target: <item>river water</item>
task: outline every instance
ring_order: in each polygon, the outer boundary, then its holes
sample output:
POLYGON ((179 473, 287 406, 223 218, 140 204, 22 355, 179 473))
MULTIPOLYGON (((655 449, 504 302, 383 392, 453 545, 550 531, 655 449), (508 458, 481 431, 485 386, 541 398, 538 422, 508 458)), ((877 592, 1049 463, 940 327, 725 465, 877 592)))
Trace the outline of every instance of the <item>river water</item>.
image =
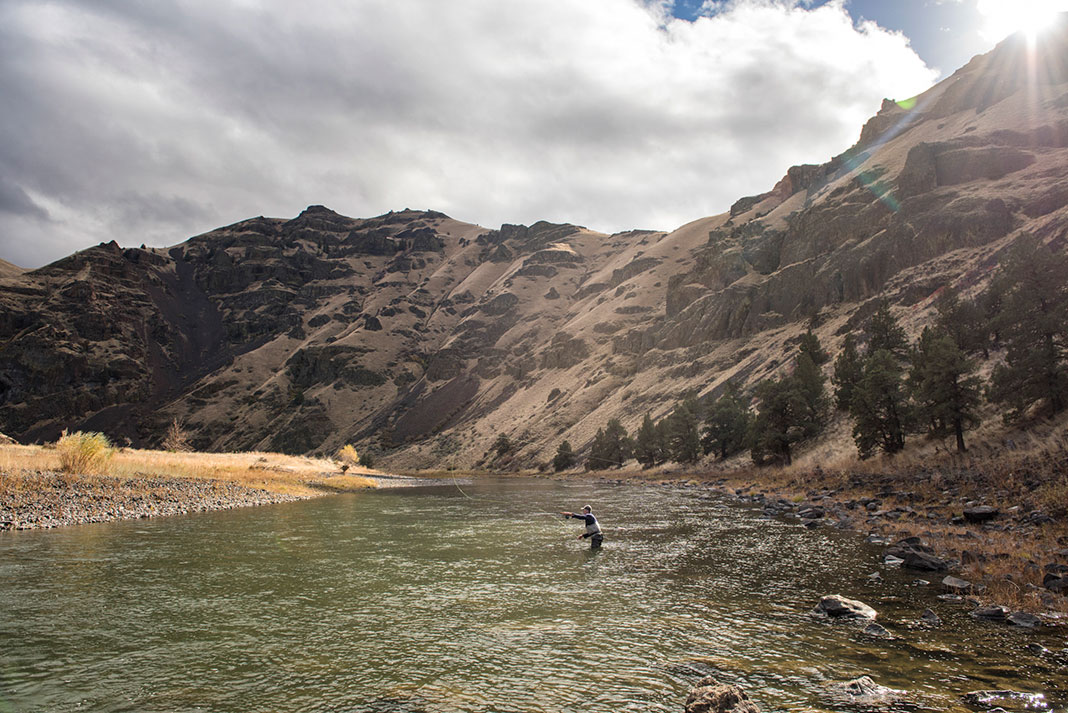
POLYGON ((362 713, 596 711, 681 711, 689 686, 706 673, 744 686, 763 710, 855 710, 831 693, 834 683, 865 675, 902 693, 896 710, 968 710, 960 695, 972 690, 1008 688, 1041 695, 1016 705, 1063 712, 1068 698, 1068 669, 1058 656, 1068 644, 1065 628, 1034 633, 970 620, 963 605, 938 601, 936 586, 913 585, 914 577, 882 567, 878 550, 854 534, 771 519, 707 493, 667 488, 510 479, 391 490, 200 515, 82 526, 63 530, 7 533, 0 536, 0 711, 350 711, 362 713), (896 640, 868 639, 852 626, 809 616, 821 596, 835 592, 871 603, 896 640), (588 552, 580 522, 552 514, 588 503, 598 515, 607 534, 602 552, 588 552), (908 628, 929 605, 945 622, 932 631, 908 628), (1034 654, 1025 647, 1038 643, 1056 655, 1034 654), (873 584, 867 576, 878 570, 887 581, 873 584))

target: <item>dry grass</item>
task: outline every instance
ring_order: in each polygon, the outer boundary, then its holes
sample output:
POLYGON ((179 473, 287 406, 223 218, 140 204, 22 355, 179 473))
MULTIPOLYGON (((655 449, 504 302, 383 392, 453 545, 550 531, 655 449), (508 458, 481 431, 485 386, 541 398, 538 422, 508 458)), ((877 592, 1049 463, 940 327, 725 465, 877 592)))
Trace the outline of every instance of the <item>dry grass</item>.
POLYGON ((65 430, 62 436, 55 445, 55 451, 59 457, 60 464, 59 468, 63 473, 76 474, 90 473, 99 474, 106 474, 109 462, 114 453, 114 449, 105 434, 94 432, 76 432, 69 435, 65 430))
MULTIPOLYGON (((114 453, 107 467, 107 476, 144 480, 148 489, 153 480, 172 478, 218 480, 277 493, 303 496, 321 493, 324 489, 333 491, 361 489, 375 486, 375 480, 361 475, 371 475, 373 471, 351 466, 347 474, 341 476, 337 464, 330 460, 268 453, 225 453, 221 454, 120 449, 114 453)), ((3 445, 0 449, 0 493, 32 487, 32 477, 39 471, 60 471, 60 453, 54 448, 35 446, 3 445)), ((70 477, 100 478, 105 476, 91 473, 81 473, 70 477)))

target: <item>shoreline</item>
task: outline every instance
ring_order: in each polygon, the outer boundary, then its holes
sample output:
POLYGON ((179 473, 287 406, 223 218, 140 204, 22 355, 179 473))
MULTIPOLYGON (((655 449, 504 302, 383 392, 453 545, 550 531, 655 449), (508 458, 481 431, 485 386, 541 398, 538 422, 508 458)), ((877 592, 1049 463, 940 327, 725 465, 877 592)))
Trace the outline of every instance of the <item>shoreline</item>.
POLYGON ((0 494, 0 532, 51 529, 112 521, 146 519, 285 503, 371 489, 388 489, 447 484, 449 480, 376 472, 361 473, 359 477, 374 483, 371 487, 337 487, 327 478, 317 481, 305 481, 301 492, 286 492, 243 485, 222 479, 147 476, 72 475, 54 471, 38 471, 30 474, 20 474, 17 486, 0 494))
POLYGON ((48 529, 111 521, 143 519, 290 502, 330 494, 328 490, 317 494, 289 494, 244 486, 221 480, 174 478, 129 478, 109 476, 72 476, 52 471, 43 471, 24 478, 18 491, 7 494, 0 504, 0 532, 48 529))

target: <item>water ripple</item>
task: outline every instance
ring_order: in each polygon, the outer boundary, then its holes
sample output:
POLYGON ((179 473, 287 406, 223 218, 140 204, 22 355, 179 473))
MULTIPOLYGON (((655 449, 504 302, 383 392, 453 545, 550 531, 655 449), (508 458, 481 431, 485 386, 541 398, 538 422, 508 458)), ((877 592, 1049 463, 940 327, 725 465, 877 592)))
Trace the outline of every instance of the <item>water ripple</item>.
POLYGON ((1064 707, 1066 668, 1017 654, 1023 641, 1012 632, 975 624, 960 610, 942 604, 943 630, 905 631, 932 599, 885 570, 881 589, 866 578, 880 566, 876 552, 845 532, 808 530, 705 496, 673 490, 510 480, 467 484, 462 497, 452 488, 411 489, 137 523, 111 523, 53 532, 11 533, 0 538, 0 706, 22 711, 349 711, 385 713, 588 711, 678 711, 691 684, 706 673, 745 685, 765 709, 828 708, 828 684, 865 674, 933 709, 961 710, 960 693, 981 688, 1017 688, 1064 707), (853 629, 808 616, 820 595, 839 592, 863 599, 880 609, 880 620, 905 632, 897 641, 872 643, 853 629), (587 503, 594 502, 606 534, 605 550, 592 555, 576 537, 582 528, 549 513, 587 503))

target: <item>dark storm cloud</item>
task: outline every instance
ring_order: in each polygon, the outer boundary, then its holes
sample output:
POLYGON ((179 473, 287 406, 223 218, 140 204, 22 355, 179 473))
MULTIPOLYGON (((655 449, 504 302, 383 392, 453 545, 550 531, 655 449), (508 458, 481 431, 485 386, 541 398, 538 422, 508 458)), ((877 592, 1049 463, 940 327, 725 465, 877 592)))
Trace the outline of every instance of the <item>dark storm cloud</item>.
POLYGON ((660 4, 631 0, 452 1, 320 0, 297 4, 273 0, 154 2, 103 0, 46 3, 0 0, 0 131, 0 257, 31 267, 105 239, 127 244, 174 244, 190 235, 257 214, 291 216, 310 203, 323 203, 349 215, 371 215, 402 207, 433 208, 482 225, 562 219, 606 231, 636 227, 673 228, 691 219, 721 211, 741 195, 768 189, 792 163, 821 161, 849 146, 882 97, 914 94, 933 78, 903 38, 869 25, 856 27, 838 4, 810 11, 796 3, 743 0, 693 23, 670 19, 660 4))

